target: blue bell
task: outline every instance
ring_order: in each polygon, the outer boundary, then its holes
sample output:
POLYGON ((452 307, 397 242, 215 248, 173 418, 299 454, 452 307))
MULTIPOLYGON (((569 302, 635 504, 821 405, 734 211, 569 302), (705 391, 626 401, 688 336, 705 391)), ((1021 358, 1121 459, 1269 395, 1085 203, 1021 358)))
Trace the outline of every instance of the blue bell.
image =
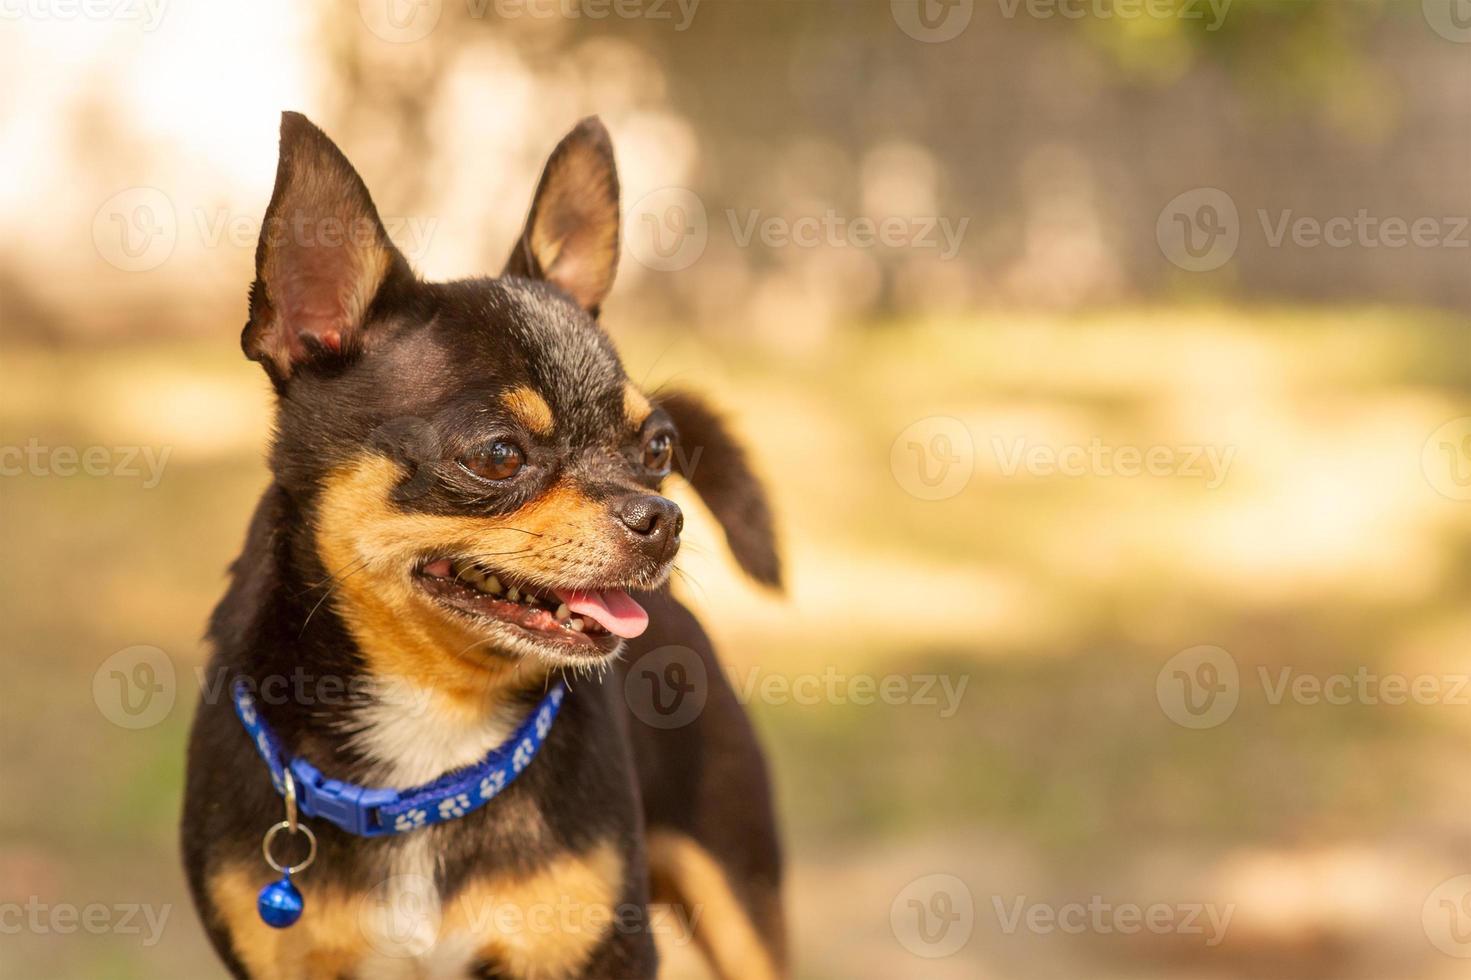
POLYGON ((261 918, 267 925, 276 928, 287 928, 296 923, 302 914, 304 906, 303 896, 292 882, 288 874, 278 881, 266 885, 259 894, 258 903, 258 911, 261 918))

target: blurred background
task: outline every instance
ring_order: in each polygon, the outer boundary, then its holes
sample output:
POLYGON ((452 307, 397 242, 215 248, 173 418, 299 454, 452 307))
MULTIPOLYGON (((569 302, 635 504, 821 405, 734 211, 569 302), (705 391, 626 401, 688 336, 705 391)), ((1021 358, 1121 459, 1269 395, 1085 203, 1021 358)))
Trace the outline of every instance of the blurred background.
MULTIPOLYGON (((687 534, 682 590, 715 633, 772 758, 788 850, 796 975, 803 978, 1466 978, 1471 970, 1471 115, 1471 4, 1464 0, 364 0, 309 4, 275 0, 8 0, 0 12, 0 577, 5 649, 0 712, 0 973, 27 978, 221 977, 187 900, 175 845, 184 741, 207 651, 199 638, 266 477, 269 386, 237 348, 259 222, 273 184, 279 111, 306 111, 356 162, 400 248, 431 278, 498 272, 548 151, 579 116, 599 112, 613 133, 624 189, 625 256, 605 318, 635 379, 706 388, 751 443, 776 499, 791 575, 786 597, 763 596, 734 574, 707 520, 687 534)), ((669 977, 702 976, 688 943, 666 935, 669 977)))

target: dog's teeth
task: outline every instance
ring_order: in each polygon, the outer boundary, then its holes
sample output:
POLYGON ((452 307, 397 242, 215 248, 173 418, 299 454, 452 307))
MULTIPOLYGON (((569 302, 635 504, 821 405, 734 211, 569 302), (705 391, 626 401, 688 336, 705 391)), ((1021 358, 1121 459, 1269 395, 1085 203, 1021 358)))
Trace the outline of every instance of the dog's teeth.
POLYGON ((560 622, 565 622, 571 617, 570 609, 566 603, 561 603, 554 612, 554 618, 560 622))
POLYGON ((584 621, 579 617, 573 617, 568 622, 568 627, 575 632, 582 632, 584 628, 584 621))
POLYGON ((499 595, 504 591, 501 583, 497 576, 491 574, 484 582, 485 589, 492 594, 499 595))
POLYGON ((507 595, 512 602, 519 602, 521 599, 521 595, 519 589, 513 586, 510 589, 507 595))

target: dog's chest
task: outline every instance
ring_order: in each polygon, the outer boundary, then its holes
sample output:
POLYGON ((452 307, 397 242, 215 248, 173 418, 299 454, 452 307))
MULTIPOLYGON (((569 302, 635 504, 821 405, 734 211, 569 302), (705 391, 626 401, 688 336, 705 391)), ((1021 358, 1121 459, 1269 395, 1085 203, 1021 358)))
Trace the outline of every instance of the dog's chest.
MULTIPOLYGON (((231 934, 231 943, 252 977, 352 980, 428 980, 494 977, 557 980, 585 975, 595 951, 618 927, 627 869, 621 847, 611 837, 574 851, 555 844, 539 803, 527 792, 500 796, 483 812, 364 845, 357 855, 363 868, 337 879, 354 881, 351 887, 335 884, 316 867, 300 877, 307 910, 293 927, 278 930, 267 927, 256 912, 256 896, 266 879, 257 863, 224 866, 212 874, 209 887, 214 905, 231 934), (445 894, 439 883, 455 881, 454 890, 445 894), (507 852, 518 856, 515 862, 496 859, 507 852)), ((504 742, 523 720, 523 711, 475 714, 446 701, 432 691, 380 704, 355 719, 352 743, 372 764, 358 777, 367 784, 409 788, 476 761, 504 742)), ((532 764, 551 765, 556 761, 543 753, 532 764)))
POLYGON ((375 784, 408 787, 428 782, 447 772, 475 763, 507 740, 524 718, 526 709, 505 706, 476 709, 431 688, 401 683, 380 682, 372 703, 354 713, 349 745, 371 761, 369 777, 375 784))
MULTIPOLYGON (((489 930, 471 921, 468 928, 446 928, 444 898, 437 884, 442 876, 442 830, 429 829, 409 833, 394 841, 392 855, 381 881, 362 897, 358 920, 366 941, 356 973, 364 978, 466 978, 486 960, 481 950, 489 930)), ((359 713, 352 745, 375 763, 370 780, 373 784, 403 787, 421 785, 449 771, 477 762, 511 735, 521 719, 506 710, 471 713, 432 689, 394 684, 380 692, 373 705, 359 713)))
POLYGON ((549 980, 582 976, 592 953, 613 931, 621 910, 616 904, 623 887, 624 866, 620 854, 609 841, 579 853, 563 852, 532 872, 516 875, 488 871, 473 875, 450 896, 434 889, 435 838, 432 832, 406 846, 393 861, 393 874, 359 900, 357 923, 361 938, 349 963, 352 980, 419 980, 486 977, 549 980))
MULTIPOLYGON (((382 879, 360 897, 355 921, 363 939, 351 975, 355 980, 490 977, 572 977, 610 928, 623 877, 622 857, 611 843, 579 853, 553 852, 534 872, 513 874, 488 862, 484 868, 457 869, 456 879, 465 881, 450 895, 440 891, 445 853, 464 854, 463 846, 448 847, 448 837, 466 832, 457 822, 405 834, 394 840, 382 879)), ((376 763, 370 780, 378 785, 415 786, 479 760, 512 735, 525 712, 494 712, 475 718, 431 692, 412 697, 409 704, 375 707, 362 717, 353 745, 376 763)), ((526 796, 498 798, 489 834, 527 854, 542 850, 546 828, 536 804, 526 796)))
POLYGON ((359 899, 357 922, 363 942, 351 975, 366 980, 427 980, 431 978, 466 978, 486 961, 480 950, 488 937, 463 930, 453 932, 445 928, 443 899, 436 885, 437 864, 432 833, 420 832, 399 843, 382 880, 359 899))

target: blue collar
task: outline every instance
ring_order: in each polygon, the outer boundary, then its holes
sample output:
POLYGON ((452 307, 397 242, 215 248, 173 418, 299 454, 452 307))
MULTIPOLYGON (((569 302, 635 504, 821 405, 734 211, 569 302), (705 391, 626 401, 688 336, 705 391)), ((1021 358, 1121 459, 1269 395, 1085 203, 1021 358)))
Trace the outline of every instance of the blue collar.
POLYGON ((448 773, 424 785, 405 790, 370 788, 325 778, 321 772, 300 756, 287 759, 278 739, 259 714, 245 678, 237 678, 232 690, 236 712, 270 771, 276 792, 286 795, 285 773, 289 770, 295 785, 296 804, 305 816, 325 819, 347 832, 368 838, 406 832, 457 818, 479 808, 507 787, 531 762, 550 731, 567 691, 559 680, 514 733, 478 763, 448 773))

